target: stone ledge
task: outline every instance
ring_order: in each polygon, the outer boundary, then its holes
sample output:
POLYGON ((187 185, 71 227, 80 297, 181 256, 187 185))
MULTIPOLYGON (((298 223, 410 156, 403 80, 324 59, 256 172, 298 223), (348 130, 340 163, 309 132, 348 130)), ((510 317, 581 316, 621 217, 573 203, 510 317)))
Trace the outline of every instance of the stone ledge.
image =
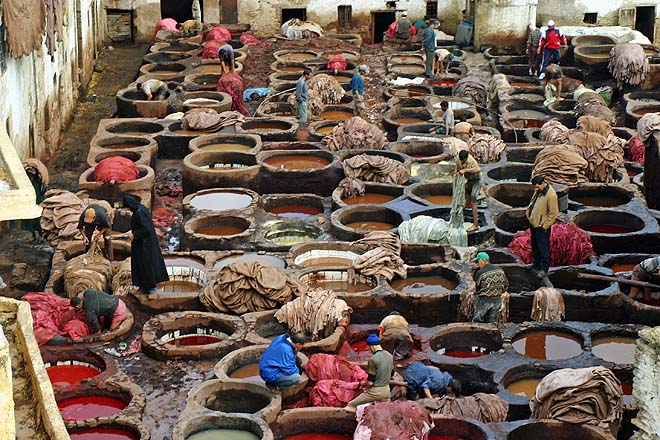
POLYGON ((32 185, 25 172, 20 159, 4 127, 0 127, 0 163, 4 163, 11 179, 12 189, 4 191, 0 191, 0 206, 4 206, 0 213, 0 221, 23 219, 33 219, 41 216, 41 209, 36 203, 36 194, 32 185))

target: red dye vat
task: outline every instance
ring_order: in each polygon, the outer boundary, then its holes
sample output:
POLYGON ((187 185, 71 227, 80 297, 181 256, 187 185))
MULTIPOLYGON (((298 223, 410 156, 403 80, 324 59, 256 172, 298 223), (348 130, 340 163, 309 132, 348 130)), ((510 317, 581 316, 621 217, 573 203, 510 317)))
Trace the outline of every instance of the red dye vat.
POLYGON ((95 396, 88 396, 68 399, 57 404, 63 419, 68 420, 80 420, 115 415, 124 409, 127 405, 121 400, 109 397, 95 396))
POLYGON ((368 350, 368 346, 366 342, 367 341, 358 341, 356 342, 351 344, 351 348, 354 352, 358 353, 363 352, 368 350))
POLYGON ((327 434, 311 433, 309 434, 302 434, 286 437, 285 436, 284 440, 350 440, 354 437, 352 435, 350 436, 339 434, 327 434))
POLYGON ((432 435, 428 437, 428 440, 463 440, 460 438, 456 437, 438 436, 432 435))
POLYGON ((617 234, 628 233, 633 232, 633 229, 621 226, 615 225, 591 225, 587 226, 581 227, 581 229, 591 232, 597 233, 608 234, 617 234))
POLYGON ((486 354, 486 352, 466 350, 456 350, 452 351, 448 351, 443 354, 447 356, 459 358, 475 358, 480 357, 486 354))
POLYGON ((632 403, 633 397, 633 384, 631 383, 627 383, 623 382, 621 383, 622 391, 622 400, 624 405, 628 405, 632 403))
POLYGON ((194 335, 190 335, 188 336, 184 336, 168 341, 167 344, 172 345, 179 347, 184 346, 207 345, 216 343, 222 341, 222 339, 214 336, 194 335))
POLYGON ((138 436, 126 430, 114 428, 90 428, 70 433, 71 440, 139 440, 138 436))
POLYGON ((647 299, 639 298, 635 300, 637 301, 647 305, 655 307, 660 307, 660 299, 650 298, 651 299, 647 299))
POLYGON ((46 371, 53 386, 71 385, 81 381, 81 380, 94 377, 101 372, 91 367, 78 365, 60 365, 58 366, 52 366, 47 368, 46 371))
POLYGON ((430 83, 434 86, 444 87, 453 86, 456 84, 456 81, 448 80, 446 81, 433 81, 430 83))

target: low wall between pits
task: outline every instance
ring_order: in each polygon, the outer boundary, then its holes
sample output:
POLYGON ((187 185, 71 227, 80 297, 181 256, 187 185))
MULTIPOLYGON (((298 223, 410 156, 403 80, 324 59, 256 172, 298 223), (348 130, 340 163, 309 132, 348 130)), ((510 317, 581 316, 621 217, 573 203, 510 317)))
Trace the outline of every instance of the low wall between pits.
POLYGON ((657 367, 660 360, 660 326, 640 331, 636 349, 633 392, 638 410, 637 416, 632 423, 639 428, 633 435, 631 440, 656 440, 660 438, 660 402, 658 398, 660 379, 660 372, 657 367))
POLYGON ((11 358, 9 350, 9 344, 4 334, 5 333, 0 325, 0 440, 10 440, 15 438, 15 426, 13 392, 12 385, 11 358))

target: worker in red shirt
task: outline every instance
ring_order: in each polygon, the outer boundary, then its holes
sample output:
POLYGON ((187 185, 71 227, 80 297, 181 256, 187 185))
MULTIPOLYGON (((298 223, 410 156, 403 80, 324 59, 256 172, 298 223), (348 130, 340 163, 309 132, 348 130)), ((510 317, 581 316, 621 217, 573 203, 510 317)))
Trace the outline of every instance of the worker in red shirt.
POLYGON ((559 29, 555 28, 555 24, 553 20, 547 22, 547 29, 541 36, 540 43, 537 52, 539 54, 543 53, 540 72, 542 72, 540 78, 543 80, 545 68, 553 62, 558 64, 561 58, 560 47, 567 45, 566 38, 559 29))

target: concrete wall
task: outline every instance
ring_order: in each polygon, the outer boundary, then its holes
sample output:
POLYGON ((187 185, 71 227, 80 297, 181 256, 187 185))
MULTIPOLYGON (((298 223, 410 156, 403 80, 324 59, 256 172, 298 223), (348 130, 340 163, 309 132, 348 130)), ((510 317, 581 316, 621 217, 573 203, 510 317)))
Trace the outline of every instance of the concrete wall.
MULTIPOLYGON (((534 21, 537 5, 537 0, 476 0, 474 15, 474 40, 475 48, 486 45, 500 47, 517 47, 522 49, 526 41, 529 24, 534 21)), ((547 1, 544 3, 553 3, 547 1)))
POLYGON ((638 410, 637 417, 632 423, 639 428, 632 437, 632 440, 657 440, 660 436, 660 402, 658 398, 660 394, 660 373, 658 366, 660 359, 660 326, 640 331, 636 349, 633 392, 638 410))
POLYGON ((9 350, 9 344, 0 325, 0 428, 0 440, 13 440, 15 437, 15 424, 11 362, 11 358, 9 350))
POLYGON ((104 14, 93 14, 93 10, 100 11, 103 0, 65 0, 64 5, 65 14, 62 41, 56 43, 56 51, 52 61, 44 42, 40 49, 18 59, 7 56, 7 70, 0 73, 0 122, 7 130, 18 153, 21 158, 32 157, 45 158, 56 148, 60 141, 63 126, 71 118, 80 89, 87 86, 93 70, 94 56, 103 43, 105 34, 104 14))

